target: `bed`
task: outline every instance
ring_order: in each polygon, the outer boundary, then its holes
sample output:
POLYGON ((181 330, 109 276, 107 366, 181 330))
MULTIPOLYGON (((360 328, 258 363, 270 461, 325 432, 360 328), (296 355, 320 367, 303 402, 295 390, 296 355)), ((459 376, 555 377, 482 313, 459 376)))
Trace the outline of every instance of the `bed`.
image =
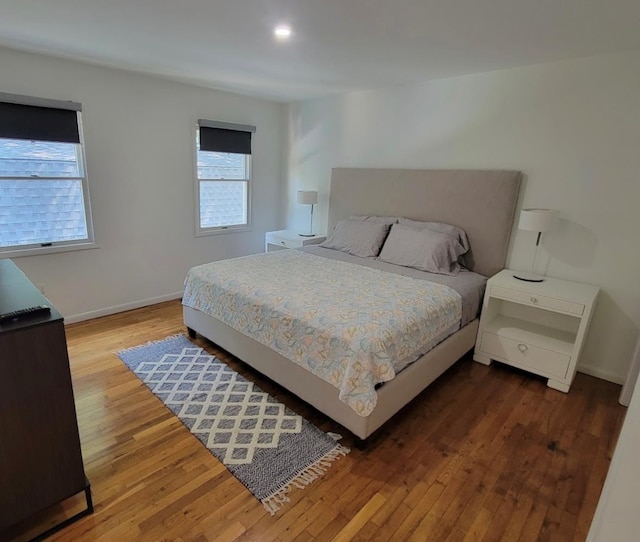
MULTIPOLYGON (((470 249, 464 256, 465 271, 459 273, 465 286, 457 285, 455 278, 448 277, 435 283, 392 268, 393 264, 357 257, 323 247, 278 252, 214 263, 211 268, 191 269, 183 302, 184 321, 191 336, 199 333, 286 388, 364 440, 473 347, 478 327, 478 313, 485 279, 503 268, 512 227, 521 177, 516 171, 354 169, 338 167, 332 171, 329 211, 329 230, 350 216, 403 217, 414 220, 452 224, 466 231, 470 249), (384 349, 383 363, 376 365, 375 376, 371 378, 367 359, 361 359, 338 340, 324 342, 305 330, 319 327, 328 320, 332 305, 342 296, 341 285, 347 290, 357 287, 350 280, 362 283, 366 291, 372 292, 377 280, 390 290, 386 297, 408 297, 410 291, 418 292, 422 311, 435 316, 431 331, 404 332, 392 340, 393 347, 384 349), (244 294, 257 298, 273 296, 275 303, 318 307, 313 311, 308 310, 302 322, 284 322, 285 329, 276 336, 273 330, 274 310, 257 307, 246 301, 241 306, 221 288, 232 283, 244 294), (330 279, 304 280, 326 267, 333 283, 330 288, 323 284, 330 279), (278 266, 299 270, 278 283, 278 266), (243 285, 237 285, 238 265, 243 266, 250 280, 243 285), (315 350, 316 360, 300 350, 308 347, 315 350), (210 293, 208 302, 200 301, 198 291, 210 293), (438 310, 421 300, 436 298, 438 310), (323 368, 317 360, 324 355, 329 366, 323 368), (194 287, 196 270, 201 284, 194 287), (406 337, 406 344, 394 342, 406 337), (307 356, 307 367, 300 361, 307 356), (219 303, 210 302, 217 296, 219 303)), ((418 309, 405 304, 408 315, 397 313, 395 320, 387 316, 385 295, 367 295, 382 324, 388 319, 387 335, 396 321, 406 320, 412 322, 418 309)), ((348 334, 364 332, 364 326, 348 327, 348 334)), ((340 315, 348 314, 349 307, 342 307, 340 315)), ((360 343, 368 341, 364 335, 356 338, 360 343)))

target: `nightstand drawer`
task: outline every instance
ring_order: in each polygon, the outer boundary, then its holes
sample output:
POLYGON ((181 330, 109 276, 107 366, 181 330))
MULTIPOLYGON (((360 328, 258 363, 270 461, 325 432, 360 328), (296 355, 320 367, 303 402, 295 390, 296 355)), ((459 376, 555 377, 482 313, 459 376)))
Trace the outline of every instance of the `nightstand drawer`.
POLYGON ((270 252, 281 249, 294 249, 322 243, 326 238, 325 236, 316 234, 312 236, 301 235, 294 231, 290 230, 278 230, 280 231, 266 232, 265 239, 265 248, 266 252, 270 252))
POLYGON ((298 248, 302 246, 302 241, 294 241, 289 239, 277 238, 267 238, 267 243, 273 245, 285 248, 298 248))
POLYGON ((512 340, 492 333, 483 332, 480 344, 480 351, 491 357, 546 376, 554 376, 565 379, 571 357, 562 354, 532 345, 512 340))
POLYGON ((554 298, 525 292, 518 290, 496 286, 491 286, 491 296, 520 303, 554 311, 557 311, 580 316, 584 313, 584 305, 554 298))
POLYGON ((284 250, 287 250, 287 247, 285 246, 276 245, 271 243, 267 243, 266 247, 266 251, 268 252, 272 252, 284 250))

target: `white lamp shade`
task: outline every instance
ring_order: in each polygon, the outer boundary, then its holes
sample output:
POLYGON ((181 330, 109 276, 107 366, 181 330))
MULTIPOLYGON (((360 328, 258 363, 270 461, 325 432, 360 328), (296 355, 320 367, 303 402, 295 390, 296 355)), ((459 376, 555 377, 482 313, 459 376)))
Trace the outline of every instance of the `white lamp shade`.
POLYGON ((305 191, 297 191, 297 204, 317 204, 318 198, 318 191, 303 190, 305 191))
POLYGON ((555 211, 548 209, 524 209, 520 212, 520 216, 518 228, 522 230, 530 231, 543 232, 550 230, 553 226, 555 219, 555 211))

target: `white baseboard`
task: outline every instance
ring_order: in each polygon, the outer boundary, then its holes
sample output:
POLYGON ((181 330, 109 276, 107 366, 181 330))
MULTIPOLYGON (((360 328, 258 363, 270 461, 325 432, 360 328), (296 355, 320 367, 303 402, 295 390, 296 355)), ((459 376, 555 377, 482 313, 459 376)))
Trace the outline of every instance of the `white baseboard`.
POLYGON ((603 380, 622 385, 625 381, 625 377, 597 368, 595 368, 590 366, 580 365, 577 367, 577 371, 603 380))
POLYGON ((130 303, 109 307, 65 317, 65 324, 70 324, 109 315, 127 311, 163 302, 181 298, 184 292, 180 291, 180 292, 168 294, 160 296, 137 301, 130 303))

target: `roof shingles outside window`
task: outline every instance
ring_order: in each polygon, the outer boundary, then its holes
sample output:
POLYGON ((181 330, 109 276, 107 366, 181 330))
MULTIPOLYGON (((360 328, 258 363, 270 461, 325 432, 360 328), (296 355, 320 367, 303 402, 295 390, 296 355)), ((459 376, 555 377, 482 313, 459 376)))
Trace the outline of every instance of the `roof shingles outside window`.
POLYGON ((3 213, 0 217, 0 242, 2 246, 34 243, 44 235, 57 241, 69 240, 86 237, 83 196, 81 182, 70 180, 35 180, 0 180, 0 199, 3 205, 8 204, 13 211, 6 217, 3 213), (33 183, 39 183, 40 187, 36 189, 33 183), (6 228, 10 224, 14 224, 12 228, 6 228))
POLYGON ((40 142, 39 146, 44 147, 43 160, 20 158, 19 149, 12 149, 11 145, 5 145, 0 152, 0 177, 4 177, 0 182, 0 246, 23 245, 35 243, 44 237, 57 241, 73 240, 87 236, 81 180, 63 178, 78 176, 78 163, 74 160, 56 159, 56 148, 60 144, 40 142), (41 180, 36 176, 49 177, 41 180), (50 177, 61 177, 60 179, 50 179, 50 177), (51 147, 48 153, 46 147, 51 147))

